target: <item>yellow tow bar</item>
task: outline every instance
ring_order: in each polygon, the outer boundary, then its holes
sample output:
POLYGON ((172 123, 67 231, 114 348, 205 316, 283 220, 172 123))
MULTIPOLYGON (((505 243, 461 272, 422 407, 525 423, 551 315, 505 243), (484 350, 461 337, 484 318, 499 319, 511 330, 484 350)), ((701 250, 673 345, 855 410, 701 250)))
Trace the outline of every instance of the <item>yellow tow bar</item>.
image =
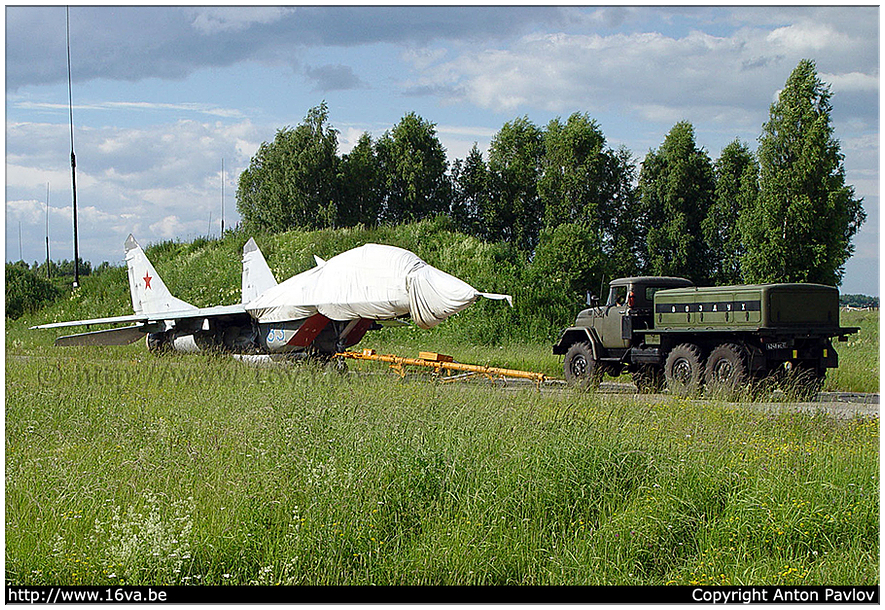
POLYGON ((466 364, 454 362, 452 356, 430 352, 419 352, 419 358, 408 358, 387 354, 377 354, 374 349, 365 349, 360 352, 354 352, 348 351, 337 353, 336 357, 385 362, 390 364, 390 368, 402 377, 405 377, 405 366, 416 366, 432 368, 441 382, 450 382, 480 375, 492 380, 507 377, 525 379, 533 381, 538 387, 549 378, 541 373, 477 365, 466 364), (461 373, 450 375, 442 375, 443 371, 461 373))

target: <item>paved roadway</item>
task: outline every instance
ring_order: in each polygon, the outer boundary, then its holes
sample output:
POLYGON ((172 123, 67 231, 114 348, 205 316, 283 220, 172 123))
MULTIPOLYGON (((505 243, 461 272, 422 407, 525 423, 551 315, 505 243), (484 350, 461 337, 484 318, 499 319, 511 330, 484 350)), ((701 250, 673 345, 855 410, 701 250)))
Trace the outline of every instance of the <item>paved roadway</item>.
MULTIPOLYGON (((857 416, 879 417, 879 393, 833 392, 820 392, 814 400, 799 402, 780 398, 781 392, 774 392, 768 399, 754 401, 739 401, 727 404, 743 405, 753 409, 790 412, 826 412, 841 418, 849 418, 857 416)), ((650 401, 662 401, 670 398, 669 394, 639 394, 633 384, 614 382, 603 382, 598 390, 600 394, 650 401)), ((542 392, 562 392, 567 388, 565 381, 553 380, 544 384, 542 392)), ((521 382, 517 380, 508 380, 505 386, 510 388, 531 386, 531 382, 521 382)), ((697 398, 696 401, 723 404, 722 399, 709 399, 697 398)))

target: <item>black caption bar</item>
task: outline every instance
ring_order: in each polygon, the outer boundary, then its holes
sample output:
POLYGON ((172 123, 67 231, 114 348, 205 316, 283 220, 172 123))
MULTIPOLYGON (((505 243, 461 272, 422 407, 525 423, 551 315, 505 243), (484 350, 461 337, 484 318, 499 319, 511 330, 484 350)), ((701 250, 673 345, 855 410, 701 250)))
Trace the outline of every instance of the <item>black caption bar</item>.
POLYGON ((381 603, 385 602, 444 603, 484 603, 492 598, 496 604, 505 603, 583 604, 608 603, 748 605, 756 604, 879 604, 879 586, 763 586, 721 587, 655 586, 643 587, 621 586, 582 587, 578 586, 525 587, 515 586, 492 587, 452 586, 378 587, 360 586, 350 587, 188 586, 32 586, 7 585, 5 603, 10 604, 102 604, 208 604, 308 603, 320 599, 325 603, 381 603))
POLYGON ((6 585, 6 604, 24 603, 29 604, 69 604, 84 603, 88 604, 105 603, 166 603, 170 601, 168 590, 162 587, 80 586, 43 586, 31 587, 6 585))

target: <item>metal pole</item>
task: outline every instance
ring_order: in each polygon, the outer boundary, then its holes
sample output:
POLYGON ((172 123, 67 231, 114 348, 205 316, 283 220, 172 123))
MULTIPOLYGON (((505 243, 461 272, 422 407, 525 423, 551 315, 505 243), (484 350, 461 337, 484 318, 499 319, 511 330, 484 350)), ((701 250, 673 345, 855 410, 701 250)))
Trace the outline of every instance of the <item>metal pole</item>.
POLYGON ((477 365, 464 364, 448 360, 449 356, 442 356, 438 359, 416 358, 408 358, 387 354, 377 354, 371 349, 365 349, 361 352, 341 352, 334 354, 337 357, 377 361, 388 363, 400 374, 404 375, 403 365, 407 365, 434 368, 437 372, 444 370, 481 374, 490 377, 511 377, 531 380, 538 384, 542 383, 548 379, 545 375, 541 373, 477 365))
POLYGON ((73 223, 74 255, 74 280, 73 285, 76 289, 79 285, 79 267, 78 234, 77 200, 76 183, 76 160, 74 150, 74 133, 72 109, 72 89, 71 66, 70 39, 69 16, 69 7, 66 7, 66 29, 69 96, 69 106, 71 150, 72 187, 73 223))
POLYGON ((224 238, 224 182, 225 178, 224 169, 224 158, 222 158, 221 179, 221 229, 220 238, 224 238))
POLYGON ((50 252, 49 227, 49 212, 50 190, 50 183, 47 182, 46 211, 46 263, 47 279, 51 279, 50 252))

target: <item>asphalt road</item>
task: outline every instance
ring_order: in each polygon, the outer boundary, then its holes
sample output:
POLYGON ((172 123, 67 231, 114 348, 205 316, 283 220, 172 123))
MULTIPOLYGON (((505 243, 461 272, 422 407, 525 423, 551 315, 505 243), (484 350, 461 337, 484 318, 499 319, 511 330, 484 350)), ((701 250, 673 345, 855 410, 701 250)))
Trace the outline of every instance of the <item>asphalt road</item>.
MULTIPOLYGON (((698 398, 693 400, 714 405, 740 405, 750 409, 778 412, 825 412, 840 418, 865 417, 879 417, 879 393, 831 392, 820 392, 813 400, 800 402, 788 399, 779 392, 775 392, 767 400, 726 402, 721 399, 710 399, 698 398)), ((614 382, 603 382, 598 390, 600 394, 646 401, 662 401, 670 398, 669 394, 639 394, 633 384, 614 382)), ((567 387, 564 381, 554 380, 543 385, 542 392, 564 392, 567 387)), ((527 387, 530 383, 508 380, 505 387, 527 387)))

